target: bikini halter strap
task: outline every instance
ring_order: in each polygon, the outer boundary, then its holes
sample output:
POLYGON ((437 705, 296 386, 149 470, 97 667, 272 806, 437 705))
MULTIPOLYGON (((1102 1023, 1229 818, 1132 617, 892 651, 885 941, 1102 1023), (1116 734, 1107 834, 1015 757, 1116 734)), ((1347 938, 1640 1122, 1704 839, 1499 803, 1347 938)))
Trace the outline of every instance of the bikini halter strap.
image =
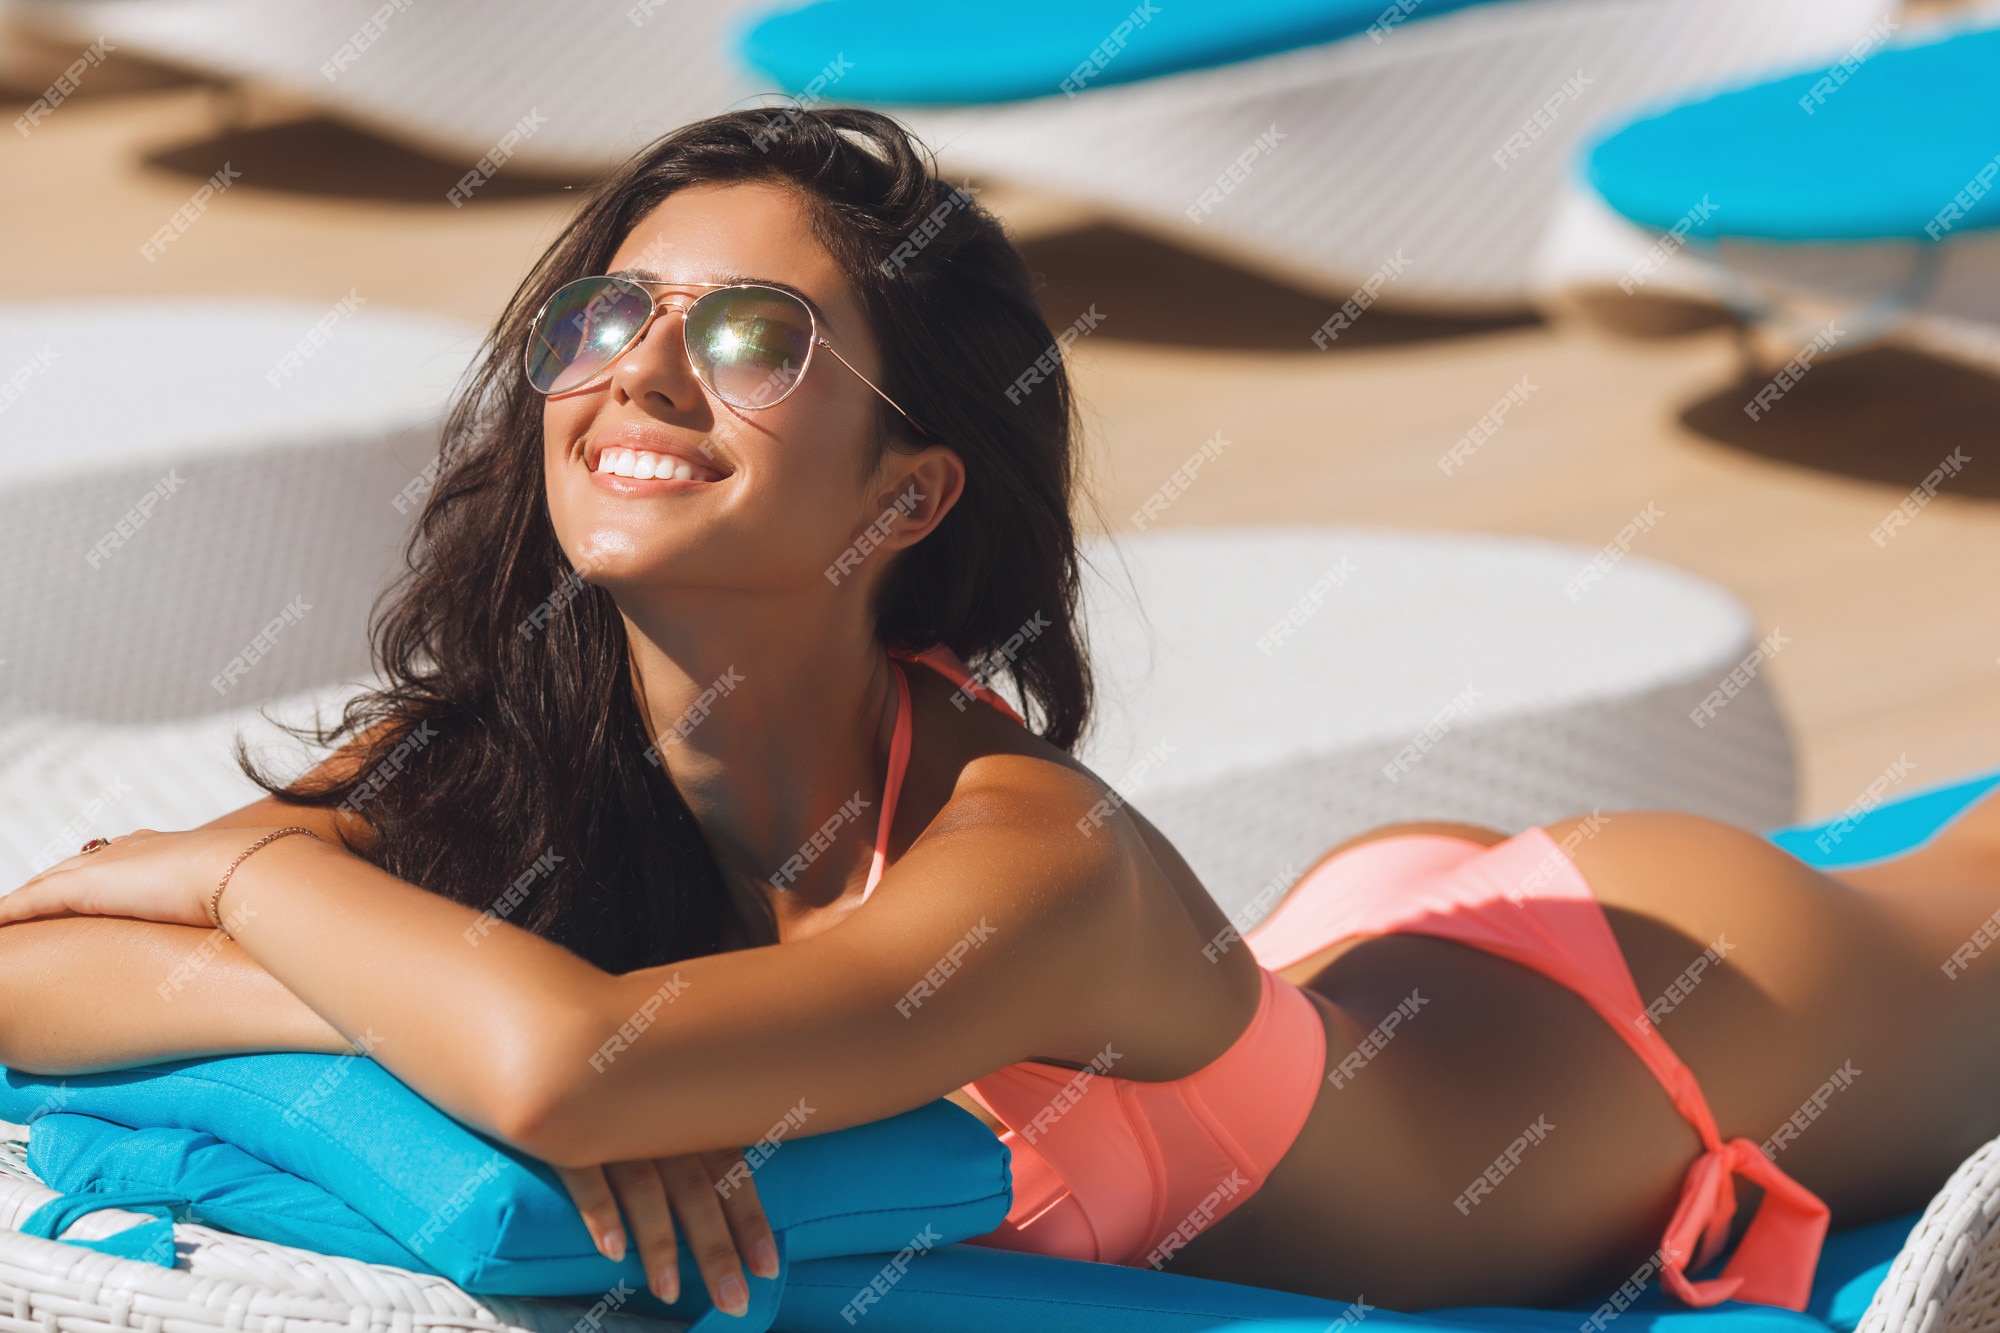
POLYGON ((927 665, 959 687, 960 691, 995 707, 1023 726, 1025 721, 1004 699, 973 676, 949 646, 939 645, 919 653, 892 651, 891 663, 897 686, 897 710, 870 871, 861 901, 871 896, 886 870, 886 855, 893 821, 912 748, 911 696, 907 676, 897 657, 927 665))

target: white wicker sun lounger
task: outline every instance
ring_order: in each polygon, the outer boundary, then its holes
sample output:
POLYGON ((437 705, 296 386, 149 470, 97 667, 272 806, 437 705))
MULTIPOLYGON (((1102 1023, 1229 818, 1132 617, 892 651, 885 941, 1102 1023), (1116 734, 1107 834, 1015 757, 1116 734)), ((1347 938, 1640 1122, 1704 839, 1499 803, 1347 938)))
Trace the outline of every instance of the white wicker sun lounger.
POLYGON ((102 33, 121 49, 211 77, 270 85, 376 134, 470 167, 538 111, 540 118, 504 150, 514 167, 552 175, 586 176, 611 166, 674 127, 736 106, 758 87, 722 54, 722 33, 751 0, 620 0, 616 3, 552 4, 529 0, 323 0, 307 5, 269 4, 262 0, 0 0, 18 21, 49 40, 83 46, 102 33))
POLYGON ((1991 1333, 2000 1327, 2000 1140, 1995 1140, 1964 1161, 1925 1210, 1858 1325, 1856 1333, 1991 1333))
MULTIPOLYGON (((1592 124, 1664 95, 1833 54, 1892 10, 1895 0, 1509 0, 1427 18, 1420 7, 1378 41, 1365 35, 1252 60, 1062 96, 968 108, 890 107, 941 150, 950 169, 1020 183, 1089 203, 1124 222, 1340 299, 1401 252, 1407 265, 1379 294, 1384 303, 1469 310, 1522 308, 1528 301, 1531 261, 1555 208, 1569 150, 1592 124), (1284 138, 1217 207, 1192 220, 1188 209, 1273 125, 1284 138)), ((743 69, 724 45, 747 0, 556 6, 525 0, 436 0, 398 5, 377 25, 378 0, 330 0, 303 8, 247 0, 9 0, 18 17, 52 39, 87 45, 100 32, 127 50, 213 76, 276 85, 353 123, 470 166, 508 136, 511 163, 548 174, 600 172, 679 123, 759 100, 769 81, 743 69)), ((837 79, 817 95, 842 98, 837 79)))
POLYGON ((949 169, 1027 184, 1095 203, 1124 223, 1342 299, 1400 253, 1407 267, 1379 291, 1383 303, 1474 310, 1526 305, 1532 258, 1554 211, 1569 151, 1592 125, 1670 93, 1814 59, 1845 46, 1893 8, 1889 0, 1515 0, 1402 23, 1375 41, 1369 34, 1250 61, 1084 92, 985 107, 891 107, 938 148, 949 169), (1191 219, 1190 206, 1274 125, 1283 137, 1213 209, 1191 219), (1509 136, 1525 132, 1527 147, 1508 149, 1509 136))
MULTIPOLYGON (((8 391, 0 426, 0 746, 0 893, 76 846, 80 828, 190 827, 257 795, 228 759, 228 739, 260 701, 358 677, 369 668, 364 631, 371 600, 396 569, 437 448, 437 418, 480 335, 458 323, 379 309, 282 302, 123 300, 0 306, 0 372, 8 391)), ((262 725, 258 741, 283 746, 283 734, 262 725)))
POLYGON ((1254 920, 1329 846, 1380 824, 1420 819, 1461 820, 1512 830, 1602 809, 1685 809, 1761 831, 1794 818, 1793 760, 1785 726, 1761 674, 1743 691, 1724 680, 1755 648, 1760 633, 1738 601, 1706 582, 1636 557, 1619 562, 1605 579, 1580 590, 1573 584, 1594 553, 1526 539, 1324 528, 1177 530, 1124 539, 1123 559, 1100 548, 1086 590, 1092 648, 1103 686, 1098 718, 1081 756, 1173 840, 1226 911, 1254 920))
MULTIPOLYGON (((1877 29, 1831 67, 1801 66, 1796 80, 1748 81, 1735 99, 1749 158, 1714 167, 1696 150, 1656 155, 1656 188, 1688 199, 1691 219, 1717 218, 1721 239, 1686 236, 1623 217, 1584 179, 1589 164, 1575 161, 1534 264, 1531 282, 1538 305, 1581 313, 1612 330, 1666 331, 1734 318, 1769 326, 1788 353, 1832 319, 1844 350, 1884 337, 1981 366, 2000 369, 2000 234, 1990 212, 1965 215, 1992 191, 1994 178, 1989 93, 1940 60, 1954 36, 1975 39, 2000 23, 2000 4, 1990 0, 1930 20, 1877 29), (1757 216, 1744 231, 1743 182, 1764 178, 1781 194, 1797 179, 1834 182, 1775 233, 1765 201, 1752 201, 1757 216), (1941 144, 1933 125, 1971 132, 1968 143, 1941 144), (1818 169, 1832 139, 1840 146, 1838 175, 1818 169), (1786 116, 1759 115, 1759 102, 1777 104, 1786 116), (1965 101, 1923 97, 1933 87, 1965 101), (1895 171, 1877 169, 1891 155, 1895 171)), ((1669 116, 1699 114, 1701 98, 1693 98, 1669 116)), ((1990 43, 1965 65, 1990 65, 1990 43)), ((1616 167, 1629 190, 1633 163, 1616 167)))
POLYGON ((1914 300, 1899 298, 1926 257, 1907 242, 1784 244, 1727 240, 1711 246, 1679 248, 1654 259, 1661 237, 1618 216, 1592 191, 1573 184, 1566 189, 1536 262, 1535 303, 1553 311, 1574 312, 1611 331, 1668 332, 1771 311, 1796 328, 1791 345, 1805 341, 1822 319, 1834 318, 1859 346, 1865 334, 2000 372, 2000 230, 1971 231, 1935 248, 1935 264, 1914 300), (1856 317, 1872 308, 1882 309, 1886 318, 1867 322, 1856 317))
POLYGON ((343 678, 367 667, 362 630, 370 601, 398 561, 436 444, 437 417, 481 335, 462 324, 356 303, 120 299, 0 306, 0 379, 8 396, 0 421, 0 712, 5 706, 113 722, 175 719, 343 678))

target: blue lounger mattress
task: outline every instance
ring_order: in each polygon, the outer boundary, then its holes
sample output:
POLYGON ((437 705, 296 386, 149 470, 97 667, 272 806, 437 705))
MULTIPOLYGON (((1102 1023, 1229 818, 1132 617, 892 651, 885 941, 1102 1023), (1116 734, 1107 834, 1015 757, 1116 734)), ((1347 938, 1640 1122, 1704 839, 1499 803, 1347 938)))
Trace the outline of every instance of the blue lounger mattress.
POLYGON ((1920 44, 1858 45, 1846 60, 1643 116, 1601 137, 1584 155, 1584 176, 1612 208, 1632 221, 1658 231, 1673 228, 1707 197, 1714 209, 1692 223, 1691 236, 1778 242, 1932 241, 1947 233, 1933 227, 1945 206, 1960 201, 1949 234, 2000 225, 2000 84, 2000 29, 1986 28, 1920 44))
MULTIPOLYGON (((272 1054, 204 1060, 63 1080, 6 1071, 0 1082, 0 1117, 31 1124, 30 1163, 63 1195, 21 1228, 54 1238, 82 1212, 113 1206, 154 1212, 160 1219, 90 1246, 171 1264, 170 1219, 190 1214, 248 1235, 450 1276, 472 1291, 592 1296, 636 1271, 597 1256, 548 1168, 482 1138, 437 1111, 370 1060, 272 1054)), ((779 1280, 753 1279, 750 1316, 734 1320, 710 1308, 683 1248, 684 1299, 671 1309, 643 1296, 638 1305, 713 1329, 894 1333, 1221 1333, 1328 1333, 1362 1321, 1411 1331, 1480 1329, 1496 1333, 1600 1333, 1616 1319, 1623 1333, 1847 1333, 1854 1328, 1916 1219, 1914 1214, 1830 1235, 1805 1312, 1731 1303, 1695 1312, 1638 1283, 1567 1309, 1444 1309, 1413 1315, 1177 1275, 956 1244, 995 1225, 1006 1209, 1006 1149, 959 1109, 943 1101, 889 1120, 789 1143, 758 1166, 758 1182, 786 1259, 779 1280)), ((1998 772, 1884 803, 1872 810, 1772 834, 1774 840, 1808 862, 1830 868, 1879 860, 1922 844, 2000 781, 1998 772)))
POLYGON ((991 103, 1075 92, 1239 61, 1357 35, 1378 23, 1390 27, 1492 0, 1173 0, 1021 0, 1007 5, 937 4, 914 0, 821 0, 756 16, 736 42, 742 60, 792 94, 825 92, 844 101, 925 104, 991 103))

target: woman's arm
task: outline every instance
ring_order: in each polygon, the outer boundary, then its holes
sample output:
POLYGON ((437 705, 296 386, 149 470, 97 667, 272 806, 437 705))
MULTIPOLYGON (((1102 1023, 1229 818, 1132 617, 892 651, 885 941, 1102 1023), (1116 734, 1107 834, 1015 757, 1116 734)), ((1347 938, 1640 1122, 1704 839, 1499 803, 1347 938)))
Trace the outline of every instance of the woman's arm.
MULTIPOLYGON (((0 925, 0 1065, 46 1075, 82 1074, 172 1059, 260 1051, 346 1052, 351 1046, 336 1030, 227 938, 214 930, 126 918, 75 916, 0 925)), ((333 811, 287 805, 267 796, 200 827, 212 829, 300 824, 329 839, 338 839, 343 827, 333 811)))
MULTIPOLYGON (((30 919, 0 927, 0 1064, 44 1074, 74 1074, 202 1055, 278 1050, 342 1053, 354 1047, 375 1052, 381 1036, 366 1031, 353 1045, 223 933, 209 928, 113 916, 76 916, 30 919)), ((669 1301, 677 1300, 676 1231, 687 1238, 712 1299, 735 1314, 747 1303, 738 1251, 761 1276, 774 1277, 778 1267, 769 1224, 751 1180, 725 1194, 710 1184, 744 1171, 741 1152, 729 1151, 558 1169, 600 1249, 615 1261, 625 1255, 626 1228, 617 1199, 622 1199, 655 1293, 669 1301)), ((265 797, 193 832, 242 829, 226 846, 246 846, 268 828, 299 824, 331 842, 373 835, 364 825, 345 826, 333 811, 293 806, 265 797)))
POLYGON ((199 928, 108 917, 77 917, 18 922, 0 928, 0 1065, 44 1075, 69 1075, 132 1067, 167 1059, 273 1050, 339 1053, 350 1049, 347 1040, 235 945, 199 928))
POLYGON ((1093 780, 1047 761, 994 755, 963 781, 952 808, 904 857, 878 890, 876 906, 807 939, 612 977, 542 938, 503 923, 469 935, 480 914, 405 883, 332 846, 298 836, 277 840, 240 865, 220 906, 246 952, 344 1035, 374 1034, 379 1062, 446 1111, 560 1167, 679 1155, 755 1142, 777 1127, 813 1134, 880 1118, 921 1104, 1001 1066, 1034 1055, 1086 1058, 1106 986, 1115 986, 1133 905, 1126 854, 1109 827, 1085 838, 1075 822, 1102 793, 1093 780))
MULTIPOLYGON (((1077 831, 1102 789, 1086 776, 1044 761, 996 755, 968 769, 950 806, 880 884, 876 906, 808 939, 612 977, 546 940, 404 883, 326 840, 281 837, 239 865, 218 907, 240 943, 240 973, 207 967, 197 1039, 170 1025, 149 1030, 152 1042, 243 1049, 298 1048, 305 1039, 228 1028, 258 1001, 289 993, 354 1043, 441 1109, 558 1167, 605 1254, 622 1255, 621 1201, 658 1295, 676 1298, 675 1222, 684 1228, 713 1299, 731 1313, 746 1308, 738 1252, 765 1276, 775 1272, 775 1249, 751 1180, 722 1204, 710 1182, 744 1171, 737 1147, 777 1133, 821 1133, 913 1108, 1005 1064, 1036 1055, 1088 1060, 1102 1035, 1108 998, 1122 993, 1136 914, 1128 830, 1077 831)), ((86 912, 114 931, 162 920, 200 937, 221 871, 263 833, 298 820, 249 809, 269 827, 217 825, 170 835, 140 831, 95 854, 71 858, 0 901, 0 932, 77 927, 62 914, 86 912)), ((74 1020, 65 1017, 47 1053, 77 1070, 74 1020)), ((28 1051, 38 1024, 31 1017, 0 1037, 28 1051)))

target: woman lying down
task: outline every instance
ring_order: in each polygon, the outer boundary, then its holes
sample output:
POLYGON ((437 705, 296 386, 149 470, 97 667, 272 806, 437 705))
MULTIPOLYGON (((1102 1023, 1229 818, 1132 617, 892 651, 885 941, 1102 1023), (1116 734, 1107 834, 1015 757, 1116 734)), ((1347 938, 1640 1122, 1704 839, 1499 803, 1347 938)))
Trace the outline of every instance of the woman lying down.
POLYGON ((1566 1302, 1654 1271, 1680 1301, 1803 1305, 1824 1231, 1918 1208, 1966 1154, 2000 1132, 2000 964, 1940 970, 2000 893, 2000 812, 1989 802, 1924 850, 1870 870, 1828 877, 1740 829, 1685 815, 1627 812, 1506 834, 1457 824, 1385 827, 1327 852, 1261 926, 1242 939, 1165 837, 1070 755, 1092 703, 1078 627, 1074 404, 1020 253, 888 117, 857 110, 747 110, 687 126, 651 145, 602 186, 517 289, 453 418, 404 581, 373 631, 385 682, 316 738, 338 749, 298 781, 198 830, 131 833, 60 863, 0 902, 1 1063, 52 1074, 235 1051, 347 1051, 362 1033, 384 1067, 450 1114, 558 1167, 608 1256, 636 1245, 662 1299, 678 1299, 674 1238, 684 1235, 720 1308, 746 1308, 745 1272, 777 1271, 755 1188, 714 1189, 803 1096, 818 1134, 951 1097, 1009 1141, 1013 1210, 983 1245, 1173 1271, 1397 1308, 1566 1302), (152 979, 219 925, 234 938, 165 1005, 152 979), (1011 679, 1025 722, 968 662, 1011 679), (1723 1277, 1690 1280, 1741 1232, 1723 1277))

